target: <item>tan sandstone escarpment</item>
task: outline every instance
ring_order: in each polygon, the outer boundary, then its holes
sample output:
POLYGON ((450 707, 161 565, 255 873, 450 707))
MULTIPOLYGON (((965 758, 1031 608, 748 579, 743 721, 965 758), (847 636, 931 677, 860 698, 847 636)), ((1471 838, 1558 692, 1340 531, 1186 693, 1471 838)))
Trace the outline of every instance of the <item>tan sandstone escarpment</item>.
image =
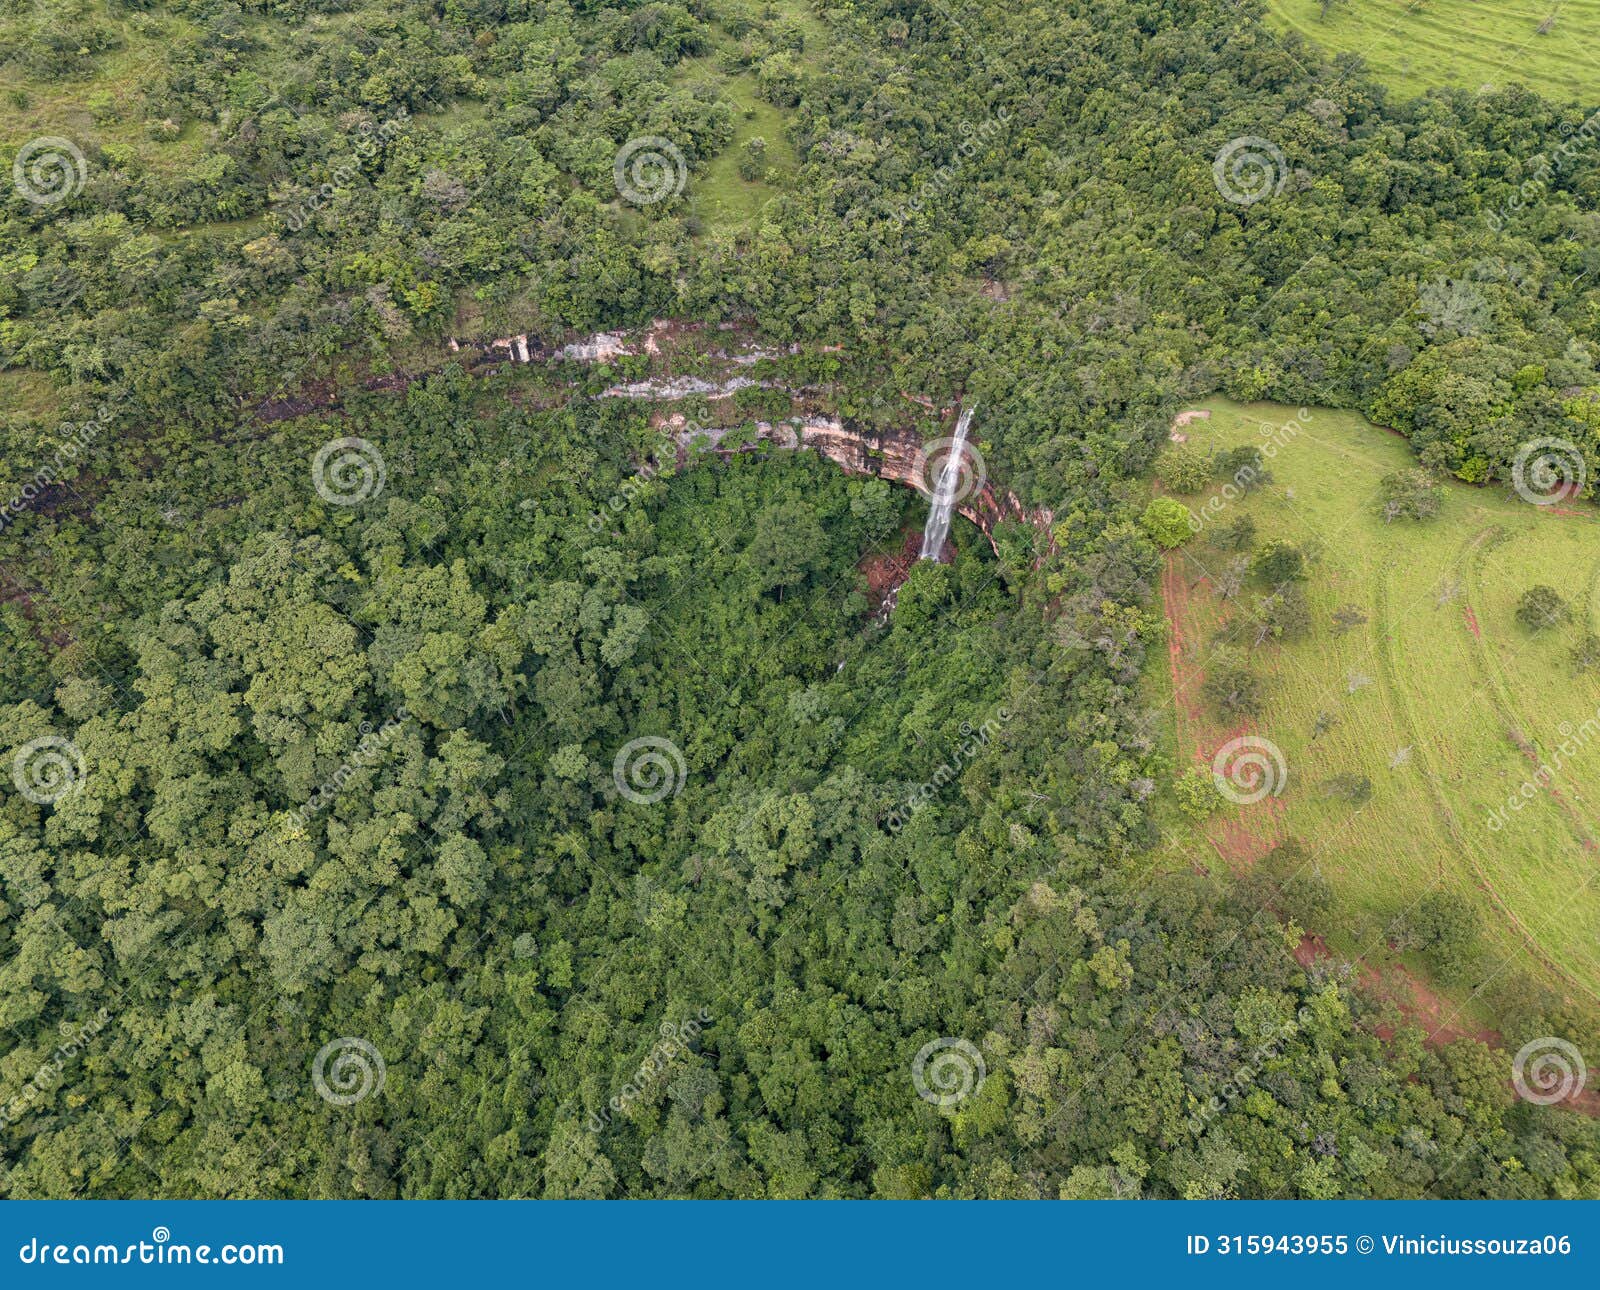
MULTIPOLYGON (((597 333, 560 346, 546 345, 524 334, 485 341, 450 341, 450 348, 479 362, 600 364, 637 356, 650 357, 652 368, 673 367, 672 352, 692 351, 700 360, 711 359, 711 373, 690 375, 656 370, 644 378, 612 385, 598 397, 634 400, 662 407, 652 422, 675 439, 679 467, 686 466, 697 452, 729 453, 750 447, 748 428, 694 426, 670 405, 692 397, 714 405, 742 390, 757 387, 790 392, 797 408, 816 405, 817 389, 796 389, 772 379, 759 379, 747 373, 755 363, 798 355, 801 346, 764 347, 743 327, 728 323, 712 325, 658 318, 646 330, 597 333)), ((755 439, 772 442, 783 448, 814 450, 850 474, 872 475, 931 494, 933 485, 923 433, 912 426, 881 430, 814 413, 779 421, 755 423, 755 439)), ((998 554, 993 531, 1002 520, 1029 524, 1049 536, 1054 514, 1047 508, 1027 509, 1016 495, 985 481, 957 505, 957 512, 980 528, 998 554)), ((939 408, 929 396, 901 391, 905 398, 943 421, 956 410, 939 408)), ((823 352, 837 352, 840 346, 823 346, 823 352)))
MULTIPOLYGON (((784 421, 755 423, 755 440, 771 442, 783 448, 814 450, 849 474, 874 476, 913 488, 929 497, 935 468, 928 463, 927 442, 915 428, 875 429, 852 425, 838 418, 811 416, 784 421)), ((1029 524, 1049 535, 1054 516, 1048 508, 1027 509, 1013 492, 998 490, 987 479, 957 506, 957 512, 980 529, 998 554, 993 532, 998 522, 1009 521, 1029 524)), ((688 426, 682 415, 668 418, 661 427, 676 438, 679 466, 688 464, 695 450, 728 453, 749 446, 742 438, 739 447, 722 447, 726 437, 737 432, 732 428, 706 429, 688 426)))

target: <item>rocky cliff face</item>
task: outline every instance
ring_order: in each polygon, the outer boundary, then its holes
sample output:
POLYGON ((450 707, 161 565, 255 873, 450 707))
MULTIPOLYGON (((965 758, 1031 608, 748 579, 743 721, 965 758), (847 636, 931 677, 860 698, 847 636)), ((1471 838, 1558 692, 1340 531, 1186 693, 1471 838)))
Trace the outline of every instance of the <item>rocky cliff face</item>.
MULTIPOLYGON (((926 441, 916 429, 907 427, 884 431, 852 426, 838 419, 812 416, 777 422, 756 422, 756 439, 772 442, 785 449, 812 449, 850 474, 872 475, 916 489, 929 498, 939 464, 929 464, 926 441)), ((1012 492, 997 489, 986 480, 957 506, 958 513, 980 528, 998 554, 992 532, 1001 520, 1028 523, 1048 534, 1054 513, 1045 507, 1029 511, 1012 492)), ((675 436, 680 465, 687 464, 693 447, 725 452, 740 450, 721 446, 733 428, 706 429, 687 426, 681 416, 667 419, 662 428, 675 436)))
MULTIPOLYGON (((775 380, 759 380, 740 371, 764 360, 777 360, 799 353, 799 347, 765 348, 730 324, 713 327, 664 319, 639 332, 601 333, 552 349, 525 335, 485 341, 450 342, 450 348, 477 361, 520 363, 574 361, 587 364, 609 362, 625 356, 649 356, 653 371, 646 379, 610 386, 600 397, 633 399, 660 407, 652 422, 676 441, 679 466, 687 465, 695 451, 738 452, 745 444, 723 446, 739 428, 691 425, 685 416, 670 412, 671 404, 690 397, 705 399, 711 407, 745 387, 787 388, 775 380), (673 355, 689 352, 722 368, 709 376, 673 374, 673 355)), ((923 432, 912 426, 885 431, 852 425, 834 417, 807 413, 782 421, 756 423, 756 437, 784 448, 814 450, 850 474, 871 474, 931 495, 939 464, 930 467, 923 432)), ((1028 522, 1048 535, 1054 514, 1047 509, 1028 510, 1011 492, 997 489, 985 478, 957 507, 958 513, 976 525, 994 545, 993 530, 1000 521, 1028 522)), ((792 389, 796 407, 815 406, 821 391, 792 389)), ((901 392, 936 418, 941 412, 927 396, 901 392)))

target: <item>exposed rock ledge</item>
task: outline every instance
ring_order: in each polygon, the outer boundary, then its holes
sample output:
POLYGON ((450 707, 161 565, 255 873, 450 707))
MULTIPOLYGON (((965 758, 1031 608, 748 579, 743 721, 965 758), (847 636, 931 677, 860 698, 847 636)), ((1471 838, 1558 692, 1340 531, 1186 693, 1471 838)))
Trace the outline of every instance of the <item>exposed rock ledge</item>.
MULTIPOLYGON (((932 486, 925 441, 915 429, 875 430, 849 425, 837 418, 812 416, 776 422, 755 422, 755 441, 767 441, 787 449, 813 449, 849 474, 871 475, 918 489, 926 498, 932 486)), ((1044 533, 1053 550, 1050 530, 1055 518, 1049 508, 1027 509, 1013 492, 997 490, 990 481, 986 481, 958 505, 957 512, 981 529, 998 555, 993 529, 1003 520, 1029 524, 1044 533)), ((695 451, 726 453, 747 450, 754 445, 738 427, 691 427, 682 415, 673 415, 661 427, 675 439, 679 467, 687 464, 695 451), (741 434, 738 445, 723 447, 728 435, 741 434)))
MULTIPOLYGON (((519 364, 569 361, 586 364, 609 363, 625 357, 647 356, 671 366, 670 354, 687 348, 703 359, 721 360, 728 368, 710 378, 698 375, 652 374, 644 379, 611 386, 599 396, 669 404, 692 396, 716 402, 749 387, 780 388, 779 383, 743 374, 736 369, 800 354, 800 345, 762 346, 736 323, 708 324, 657 318, 647 330, 602 332, 555 347, 525 334, 477 341, 449 340, 449 349, 472 360, 519 364)), ((850 474, 873 475, 914 488, 929 497, 932 487, 922 433, 910 427, 880 432, 812 413, 777 422, 756 422, 755 437, 789 449, 812 448, 850 474)), ((1043 508, 1028 510, 1015 495, 986 481, 956 507, 959 514, 978 526, 998 553, 993 530, 1001 520, 1030 524, 1043 533, 1052 550, 1053 511, 1043 508)), ((691 426, 684 415, 660 413, 654 422, 675 439, 679 466, 688 464, 693 450, 728 453, 752 446, 740 428, 691 426), (740 442, 724 447, 724 440, 738 434, 740 442)), ((903 396, 938 417, 942 412, 928 396, 902 391, 903 396)), ((798 409, 817 391, 791 389, 798 409)), ((820 352, 837 352, 842 347, 828 344, 820 352)))

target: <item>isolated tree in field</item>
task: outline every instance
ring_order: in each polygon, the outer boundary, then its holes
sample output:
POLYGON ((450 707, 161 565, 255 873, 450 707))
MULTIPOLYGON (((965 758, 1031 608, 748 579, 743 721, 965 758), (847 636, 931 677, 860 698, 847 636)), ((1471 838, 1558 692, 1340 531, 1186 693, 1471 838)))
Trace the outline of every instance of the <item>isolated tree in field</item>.
POLYGON ((1161 497, 1152 500, 1141 517, 1142 525, 1153 541, 1164 550, 1172 549, 1182 544, 1193 533, 1191 515, 1187 507, 1171 498, 1161 497))
POLYGON ((1280 585, 1268 595, 1258 598, 1252 614, 1255 644, 1259 644, 1270 638, 1276 640, 1293 640, 1302 638, 1310 632, 1312 625, 1311 611, 1304 590, 1298 583, 1288 582, 1280 585))
POLYGON ((1212 532, 1212 543, 1224 551, 1248 551, 1254 546, 1257 530, 1255 522, 1249 514, 1241 512, 1226 524, 1214 528, 1212 532))
POLYGON ((1571 609, 1565 599, 1553 588, 1544 584, 1537 584, 1523 593, 1518 602, 1516 610, 1516 619, 1527 629, 1534 632, 1541 632, 1562 624, 1571 618, 1571 609))
POLYGON ((1257 552, 1252 562, 1252 571, 1275 587, 1288 582, 1303 580, 1306 576, 1306 562, 1304 554, 1298 546, 1286 540, 1279 539, 1270 542, 1257 552))
POLYGON ((1195 450, 1184 446, 1175 446, 1163 453, 1158 461, 1156 473, 1160 482, 1173 492, 1186 495, 1197 493, 1206 487, 1212 476, 1211 464, 1206 457, 1195 450))
POLYGON ((1399 519, 1426 520, 1435 517, 1441 508, 1444 495, 1443 485, 1432 473, 1424 469, 1409 469, 1391 472, 1380 481, 1380 513, 1386 523, 1399 519))
POLYGON ((1248 492, 1271 481, 1272 477, 1266 467, 1262 451, 1253 445, 1245 445, 1220 454, 1215 459, 1215 471, 1218 476, 1231 482, 1242 491, 1248 492))
POLYGON ((1202 688, 1203 696, 1224 716, 1254 715, 1260 712, 1265 700, 1265 686, 1262 678, 1239 657, 1229 652, 1218 656, 1210 667, 1202 688))

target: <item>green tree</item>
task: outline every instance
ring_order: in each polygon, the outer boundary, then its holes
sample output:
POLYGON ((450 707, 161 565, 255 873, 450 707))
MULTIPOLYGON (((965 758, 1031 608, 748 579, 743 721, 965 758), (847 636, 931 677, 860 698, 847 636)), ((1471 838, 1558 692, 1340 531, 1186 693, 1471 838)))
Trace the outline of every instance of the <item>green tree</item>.
POLYGON ((1141 522, 1146 532, 1161 549, 1171 549, 1180 545, 1190 537, 1193 530, 1192 517, 1187 507, 1173 498, 1157 497, 1148 504, 1141 518, 1141 522))
POLYGON ((1565 599, 1553 588, 1545 584, 1537 584, 1528 589, 1519 597, 1515 613, 1518 622, 1530 632, 1543 632, 1569 621, 1571 617, 1571 608, 1565 599))

